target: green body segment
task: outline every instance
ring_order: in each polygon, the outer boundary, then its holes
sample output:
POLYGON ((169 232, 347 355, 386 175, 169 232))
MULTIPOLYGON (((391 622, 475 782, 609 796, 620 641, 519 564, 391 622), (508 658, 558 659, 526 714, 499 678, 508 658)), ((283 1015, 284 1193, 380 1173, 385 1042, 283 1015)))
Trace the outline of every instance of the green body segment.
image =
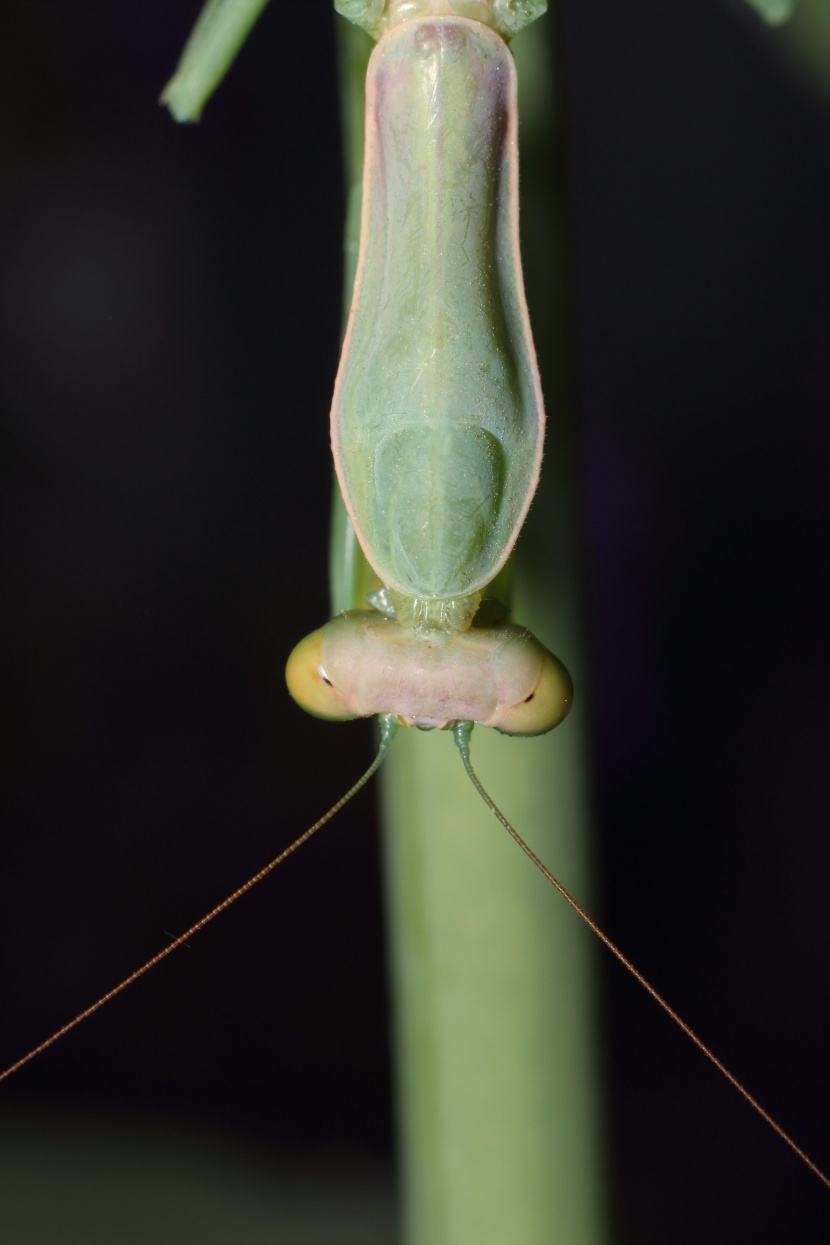
POLYGON ((367 80, 367 126, 360 252, 351 312, 333 400, 331 430, 336 470, 346 506, 368 560, 386 586, 405 597, 429 601, 469 598, 486 585, 503 565, 517 537, 538 481, 545 415, 524 296, 519 253, 516 82, 513 60, 501 36, 477 22, 448 17, 407 22, 384 35, 372 54, 367 80))

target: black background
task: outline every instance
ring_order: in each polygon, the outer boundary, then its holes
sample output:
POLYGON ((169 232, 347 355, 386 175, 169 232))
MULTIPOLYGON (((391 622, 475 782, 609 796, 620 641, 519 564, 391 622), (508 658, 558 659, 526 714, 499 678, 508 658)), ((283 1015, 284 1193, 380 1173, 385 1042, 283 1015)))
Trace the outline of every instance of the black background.
MULTIPOLYGON (((283 692, 282 664, 294 641, 327 617, 328 406, 339 346, 342 197, 333 23, 326 0, 270 8, 198 127, 177 127, 155 103, 197 11, 191 3, 55 1, 20 5, 0 28, 0 254, 2 809, 0 900, 0 1056, 7 1063, 113 984, 276 852, 351 783, 370 753, 368 727, 328 727, 304 717, 283 692)), ((610 933, 813 1156, 827 1168, 828 1013, 827 416, 830 406, 827 110, 778 55, 749 10, 713 0, 575 0, 560 7, 567 76, 575 363, 582 423, 604 919, 610 933)), ((372 799, 365 794, 347 816, 184 951, 3 1088, 4 1109, 107 1112, 130 1119, 182 1119, 299 1153, 391 1154, 392 1134, 382 936, 372 799)), ((620 1240, 674 1245, 826 1240, 827 1194, 613 966, 606 971, 612 1166, 620 1240)))

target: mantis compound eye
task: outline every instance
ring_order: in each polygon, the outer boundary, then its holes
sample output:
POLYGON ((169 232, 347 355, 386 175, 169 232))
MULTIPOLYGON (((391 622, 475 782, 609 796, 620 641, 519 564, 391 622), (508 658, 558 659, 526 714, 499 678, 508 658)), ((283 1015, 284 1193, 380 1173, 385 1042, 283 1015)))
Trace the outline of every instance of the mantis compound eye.
POLYGON ((524 699, 510 708, 502 710, 498 720, 489 723, 502 733, 519 736, 532 736, 545 733, 560 723, 568 713, 573 702, 573 685, 568 671, 558 658, 540 645, 541 650, 539 676, 535 686, 524 699))
POLYGON ((348 708, 342 695, 329 678, 322 664, 323 629, 318 629, 299 642, 292 651, 287 661, 285 674, 288 690, 293 699, 308 713, 319 718, 336 721, 354 719, 357 715, 348 708))

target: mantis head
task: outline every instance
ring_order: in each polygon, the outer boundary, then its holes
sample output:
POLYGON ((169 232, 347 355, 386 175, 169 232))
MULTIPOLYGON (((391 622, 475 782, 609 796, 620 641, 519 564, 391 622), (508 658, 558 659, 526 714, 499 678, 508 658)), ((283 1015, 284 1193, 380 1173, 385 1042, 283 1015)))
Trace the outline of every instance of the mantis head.
POLYGON ((510 735, 539 735, 553 728, 568 714, 573 698, 573 687, 566 668, 527 630, 503 619, 491 625, 474 625, 462 632, 431 630, 416 633, 374 610, 354 610, 343 613, 301 641, 288 658, 286 677, 289 693, 308 713, 331 720, 345 720, 378 714, 391 714, 403 725, 445 729, 462 720, 490 726, 510 735))

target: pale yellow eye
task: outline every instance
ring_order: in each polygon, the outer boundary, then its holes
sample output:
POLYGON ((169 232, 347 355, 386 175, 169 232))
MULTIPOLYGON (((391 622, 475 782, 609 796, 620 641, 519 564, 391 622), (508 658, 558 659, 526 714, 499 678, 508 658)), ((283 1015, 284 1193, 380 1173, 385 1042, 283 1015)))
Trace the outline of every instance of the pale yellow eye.
POLYGON ((330 720, 349 720, 357 716, 345 706, 343 697, 327 677, 322 665, 322 645, 323 629, 318 629, 299 642, 292 651, 287 661, 285 674, 288 690, 293 699, 307 712, 315 716, 330 720))
POLYGON ((502 713, 496 728, 504 734, 530 736, 545 733, 560 723, 568 713, 573 701, 573 685, 567 668, 552 654, 545 649, 539 679, 535 687, 525 700, 502 713))

